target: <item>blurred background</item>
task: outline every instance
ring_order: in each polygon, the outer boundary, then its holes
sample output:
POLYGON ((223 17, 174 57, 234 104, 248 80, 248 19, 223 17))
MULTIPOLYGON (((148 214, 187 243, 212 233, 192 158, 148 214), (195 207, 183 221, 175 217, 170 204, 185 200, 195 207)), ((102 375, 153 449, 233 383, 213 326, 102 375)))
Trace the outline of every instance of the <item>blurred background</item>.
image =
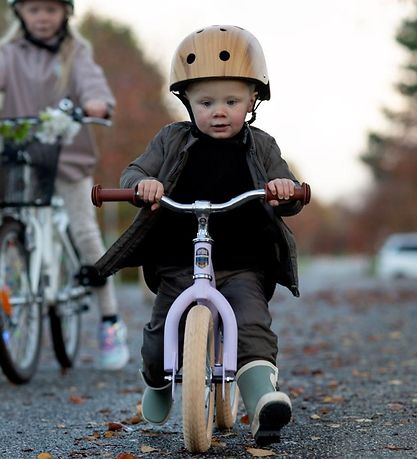
MULTIPOLYGON (((181 39, 198 28, 213 24, 235 24, 248 29, 259 39, 265 51, 271 84, 272 100, 261 104, 255 125, 275 136, 283 154, 301 181, 307 181, 312 187, 313 200, 300 215, 285 220, 296 234, 299 250, 304 260, 319 255, 373 257, 388 235, 400 232, 417 232, 417 6, 414 0, 315 0, 265 0, 258 4, 245 0, 230 0, 218 7, 209 2, 155 0, 146 4, 132 0, 75 0, 75 21, 83 35, 92 42, 96 60, 103 67, 118 103, 112 129, 97 129, 101 158, 95 181, 107 187, 116 187, 123 168, 143 151, 148 142, 164 124, 188 117, 168 88, 170 59, 181 39)), ((137 210, 128 205, 107 204, 98 212, 108 245, 128 226, 137 210)), ((7 2, 0 0, 0 29, 4 31, 9 20, 7 2)), ((137 272, 126 270, 125 278, 137 277, 137 272)))

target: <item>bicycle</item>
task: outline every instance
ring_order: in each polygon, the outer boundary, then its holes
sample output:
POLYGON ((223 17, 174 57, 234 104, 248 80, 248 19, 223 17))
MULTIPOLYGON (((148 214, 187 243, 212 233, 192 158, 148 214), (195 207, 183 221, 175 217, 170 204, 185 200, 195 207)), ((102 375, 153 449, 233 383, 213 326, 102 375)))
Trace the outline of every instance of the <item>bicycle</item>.
MULTIPOLYGON (((214 417, 218 427, 222 430, 232 428, 236 419, 238 407, 239 395, 235 376, 237 364, 237 338, 238 334, 236 320, 232 307, 215 286, 215 278, 211 260, 212 241, 208 232, 208 221, 211 213, 228 211, 246 203, 250 200, 264 198, 268 201, 275 199, 266 188, 245 192, 225 203, 215 204, 205 201, 199 201, 189 204, 178 203, 165 196, 161 198, 160 205, 174 211, 195 214, 198 221, 197 235, 194 241, 194 283, 177 297, 168 312, 164 332, 164 367, 166 374, 166 380, 172 382, 172 395, 174 399, 175 383, 182 383, 182 397, 183 435, 186 448, 193 453, 206 452, 210 448, 214 417), (183 352, 183 362, 182 373, 178 367, 178 343, 180 319, 189 308, 186 319, 183 352)), ((134 189, 104 189, 99 185, 95 185, 92 190, 92 203, 99 208, 104 201, 127 201, 140 207, 145 203, 140 201, 134 189)), ((296 188, 295 193, 290 199, 299 200, 306 204, 310 201, 310 186, 304 183, 296 188)))
MULTIPOLYGON (((54 185, 59 155, 63 142, 62 134, 44 144, 36 138, 34 132, 45 120, 38 117, 20 117, 0 120, 5 133, 13 129, 17 137, 25 135, 26 142, 16 142, 5 139, 0 150, 0 365, 5 375, 12 383, 19 384, 27 383, 34 376, 39 361, 43 331, 43 318, 48 315, 54 353, 62 369, 73 367, 80 345, 81 313, 89 308, 89 274, 82 265, 69 231, 69 222, 62 198, 54 194, 54 185)), ((110 126, 112 121, 86 117, 69 99, 63 99, 57 109, 78 125, 82 123, 92 123, 110 126)))

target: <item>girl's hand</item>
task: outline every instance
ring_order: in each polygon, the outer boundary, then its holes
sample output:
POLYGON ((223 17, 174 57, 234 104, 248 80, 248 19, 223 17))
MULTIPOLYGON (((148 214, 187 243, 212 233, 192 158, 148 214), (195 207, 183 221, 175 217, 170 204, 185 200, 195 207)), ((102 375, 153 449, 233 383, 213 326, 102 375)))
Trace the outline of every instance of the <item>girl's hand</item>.
POLYGON ((91 99, 85 103, 83 109, 86 115, 89 116, 99 118, 106 118, 109 114, 109 110, 107 104, 107 103, 97 99, 91 99))
POLYGON ((143 179, 138 183, 137 187, 137 191, 139 198, 145 202, 153 203, 151 207, 152 212, 160 207, 159 202, 164 193, 164 188, 162 183, 155 179, 143 179))
POLYGON ((292 180, 284 178, 279 179, 275 179, 268 182, 267 186, 271 193, 279 199, 273 200, 269 201, 270 206, 279 206, 279 200, 288 200, 294 193, 295 184, 292 180))

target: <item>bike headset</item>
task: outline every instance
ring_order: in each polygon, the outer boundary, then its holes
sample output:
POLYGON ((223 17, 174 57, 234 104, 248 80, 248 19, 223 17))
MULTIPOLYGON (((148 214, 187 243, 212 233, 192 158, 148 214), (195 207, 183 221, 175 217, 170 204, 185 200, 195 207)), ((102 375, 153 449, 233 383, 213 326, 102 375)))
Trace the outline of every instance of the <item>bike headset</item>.
POLYGON ((38 47, 46 49, 51 52, 54 53, 58 52, 62 43, 66 37, 68 33, 68 22, 69 16, 73 14, 74 10, 74 0, 52 0, 61 3, 67 6, 67 14, 63 23, 60 29, 57 34, 58 39, 56 43, 52 44, 47 43, 32 36, 28 30, 19 12, 17 5, 20 3, 32 0, 7 0, 8 4, 12 9, 15 15, 20 22, 23 30, 25 34, 25 38, 32 43, 38 47))
POLYGON ((232 25, 213 25, 196 31, 187 36, 180 44, 176 50, 172 60, 169 87, 170 91, 179 98, 186 108, 194 125, 194 118, 189 101, 185 94, 187 86, 192 82, 204 79, 235 79, 247 81, 254 84, 258 94, 252 112, 252 116, 248 124, 254 123, 256 116, 256 110, 262 101, 270 99, 270 88, 266 62, 262 48, 256 37, 246 30, 240 27, 232 25))

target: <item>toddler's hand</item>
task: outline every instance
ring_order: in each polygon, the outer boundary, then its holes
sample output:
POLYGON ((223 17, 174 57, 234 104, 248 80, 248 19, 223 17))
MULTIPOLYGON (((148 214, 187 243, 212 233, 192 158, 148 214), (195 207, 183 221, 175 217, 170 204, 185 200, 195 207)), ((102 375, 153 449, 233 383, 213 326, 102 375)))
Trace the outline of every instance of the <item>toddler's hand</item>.
POLYGON ((87 116, 89 116, 99 118, 106 118, 109 114, 109 110, 107 105, 108 104, 103 101, 96 99, 91 99, 86 102, 83 108, 83 109, 87 116))
MULTIPOLYGON (((279 199, 282 200, 288 200, 294 193, 295 184, 292 180, 284 178, 280 179, 275 179, 268 182, 267 186, 271 193, 279 199)), ((268 202, 272 206, 278 206, 280 201, 276 200, 272 200, 268 202)))
POLYGON ((160 207, 159 202, 164 193, 164 188, 162 183, 155 179, 144 179, 139 182, 137 186, 137 191, 140 199, 146 202, 153 203, 150 210, 155 210, 160 207))

